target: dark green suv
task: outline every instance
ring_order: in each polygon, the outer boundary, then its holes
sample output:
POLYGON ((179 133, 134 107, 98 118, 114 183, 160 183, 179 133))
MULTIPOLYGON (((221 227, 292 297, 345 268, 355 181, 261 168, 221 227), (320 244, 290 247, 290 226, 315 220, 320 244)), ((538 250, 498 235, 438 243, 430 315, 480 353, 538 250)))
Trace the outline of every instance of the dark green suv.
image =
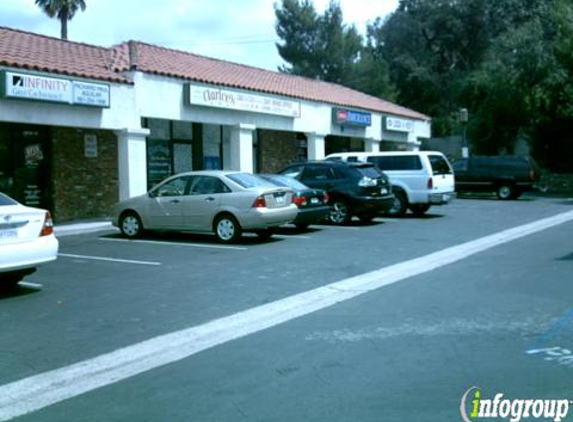
POLYGON ((318 161, 300 163, 291 165, 279 172, 283 175, 295 178, 311 188, 324 190, 328 193, 332 210, 328 219, 335 224, 344 224, 349 222, 353 216, 357 216, 362 222, 370 222, 377 214, 387 212, 393 206, 394 198, 388 177, 372 163, 348 163, 336 161, 318 161))
POLYGON ((457 192, 495 192, 500 199, 517 199, 523 192, 536 188, 540 175, 539 167, 531 157, 525 156, 507 156, 474 156, 454 162, 453 167, 455 175, 455 186, 457 192))

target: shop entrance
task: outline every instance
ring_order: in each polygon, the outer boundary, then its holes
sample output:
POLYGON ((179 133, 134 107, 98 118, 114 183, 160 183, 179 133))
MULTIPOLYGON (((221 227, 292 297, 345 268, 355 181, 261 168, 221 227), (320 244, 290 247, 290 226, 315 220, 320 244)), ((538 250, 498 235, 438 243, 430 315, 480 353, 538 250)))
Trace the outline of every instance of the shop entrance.
POLYGON ((11 124, 0 124, 0 190, 25 205, 50 209, 52 205, 51 197, 50 156, 49 131, 48 127, 11 124))
POLYGON ((355 152, 364 151, 364 143, 363 139, 346 137, 336 136, 332 136, 330 135, 325 137, 325 155, 342 152, 355 152))

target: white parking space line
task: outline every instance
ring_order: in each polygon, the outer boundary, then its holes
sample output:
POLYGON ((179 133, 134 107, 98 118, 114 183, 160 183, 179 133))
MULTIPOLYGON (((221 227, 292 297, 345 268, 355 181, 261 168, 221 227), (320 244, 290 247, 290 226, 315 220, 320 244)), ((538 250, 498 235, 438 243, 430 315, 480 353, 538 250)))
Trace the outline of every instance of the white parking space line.
POLYGON ((144 261, 121 259, 104 257, 96 256, 78 255, 74 254, 67 254, 59 253, 58 256, 69 258, 81 259, 101 261, 104 261, 120 263, 133 264, 141 265, 158 266, 162 264, 159 262, 144 261))
POLYGON ((44 285, 30 282, 19 282, 18 285, 22 287, 36 289, 41 289, 44 287, 42 286, 44 285))
POLYGON ((373 222, 382 223, 394 223, 399 221, 399 219, 395 218, 387 218, 377 217, 373 219, 373 222))
POLYGON ((311 236, 303 235, 289 235, 275 234, 271 237, 275 238, 284 239, 309 239, 313 238, 311 236))
POLYGON ((221 249, 238 250, 248 250, 247 247, 234 246, 220 245, 216 245, 196 243, 189 243, 164 241, 128 239, 110 238, 100 238, 101 241, 120 242, 151 244, 164 245, 177 246, 199 248, 221 249))
POLYGON ((304 292, 200 325, 163 335, 75 364, 22 379, 0 387, 0 421, 6 421, 35 411, 59 402, 120 381, 159 367, 182 360, 205 350, 316 312, 381 288, 437 269, 498 246, 568 222, 573 221, 573 211, 561 214, 503 231, 410 260, 304 292))
POLYGON ((359 227, 346 226, 328 225, 312 225, 315 227, 322 229, 331 229, 350 230, 354 230, 354 231, 362 229, 359 227))

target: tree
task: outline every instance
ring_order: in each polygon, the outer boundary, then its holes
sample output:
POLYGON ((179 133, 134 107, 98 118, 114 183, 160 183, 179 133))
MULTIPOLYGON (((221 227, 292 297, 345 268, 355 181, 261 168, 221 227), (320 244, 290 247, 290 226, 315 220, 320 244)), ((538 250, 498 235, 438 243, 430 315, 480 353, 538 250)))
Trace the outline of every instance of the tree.
POLYGON ((35 0, 36 5, 40 7, 50 18, 56 17, 61 22, 61 38, 67 40, 68 38, 68 21, 72 19, 77 11, 81 9, 83 12, 86 8, 85 0, 35 0))
POLYGON ((362 37, 354 26, 344 24, 342 11, 338 2, 332 0, 322 16, 317 13, 311 0, 282 0, 280 4, 275 4, 275 13, 277 18, 276 27, 277 34, 282 40, 277 46, 280 55, 289 65, 279 67, 279 71, 344 85, 375 96, 393 100, 395 96, 395 91, 389 79, 387 63, 381 58, 376 56, 375 49, 365 45, 362 37))
POLYGON ((276 27, 277 34, 283 42, 277 44, 278 51, 281 56, 290 66, 282 66, 278 69, 283 72, 322 80, 350 86, 357 81, 354 73, 363 53, 363 40, 361 36, 353 25, 348 26, 344 24, 342 11, 339 4, 335 1, 331 1, 323 15, 318 15, 311 0, 282 0, 281 4, 275 4, 275 13, 277 18, 276 27))

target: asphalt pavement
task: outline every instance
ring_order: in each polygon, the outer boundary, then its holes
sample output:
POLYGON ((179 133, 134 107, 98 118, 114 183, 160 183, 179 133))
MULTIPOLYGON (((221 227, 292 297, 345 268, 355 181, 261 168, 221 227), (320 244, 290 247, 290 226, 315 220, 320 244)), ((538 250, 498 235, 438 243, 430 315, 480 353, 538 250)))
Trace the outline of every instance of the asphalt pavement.
POLYGON ((137 241, 127 241, 112 230, 60 237, 60 256, 56 263, 40 268, 18 291, 0 296, 0 323, 5 334, 0 337, 0 420, 48 421, 461 421, 460 404, 463 394, 475 385, 486 399, 501 393, 509 399, 573 399, 570 383, 573 369, 573 313, 571 306, 573 271, 573 201, 569 199, 527 196, 515 202, 482 198, 458 199, 448 206, 432 208, 425 218, 377 219, 370 226, 354 222, 347 227, 317 226, 304 233, 287 226, 272 241, 262 242, 254 235, 233 246, 220 245, 210 236, 153 234, 137 241))

